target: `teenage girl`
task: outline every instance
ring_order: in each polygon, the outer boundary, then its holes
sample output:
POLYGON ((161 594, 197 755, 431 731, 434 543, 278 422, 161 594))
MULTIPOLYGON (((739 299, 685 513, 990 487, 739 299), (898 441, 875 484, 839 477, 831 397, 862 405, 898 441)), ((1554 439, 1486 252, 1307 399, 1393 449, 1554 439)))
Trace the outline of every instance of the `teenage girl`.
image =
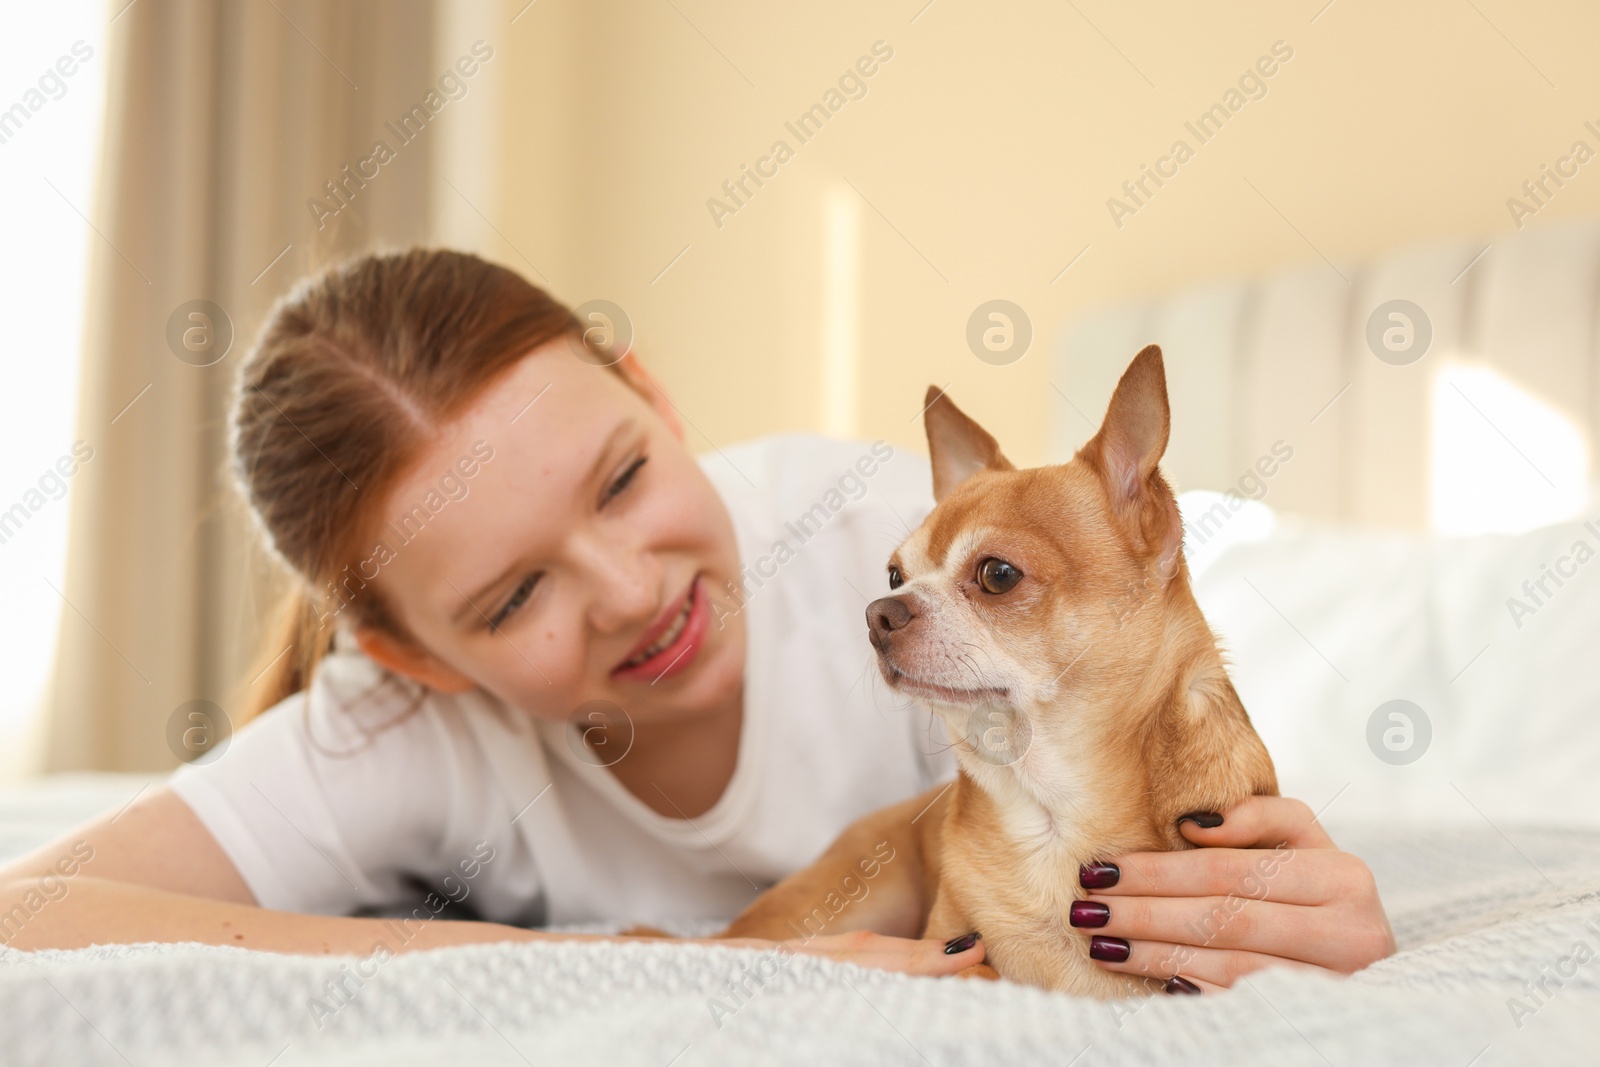
MULTIPOLYGON (((22 950, 112 942, 195 941, 285 952, 368 955, 474 942, 589 936, 529 929, 533 925, 697 921, 708 932, 775 881, 807 864, 854 820, 952 777, 956 766, 935 720, 879 685, 861 628, 864 604, 887 588, 883 561, 933 507, 928 461, 887 445, 789 434, 691 456, 681 414, 630 353, 617 359, 562 305, 512 272, 466 254, 424 249, 361 258, 303 282, 276 304, 241 370, 231 417, 232 464, 268 547, 294 573, 297 590, 244 724, 224 749, 181 767, 163 784, 0 870, 0 941, 22 950)), ((1185 977, 1174 992, 1224 987, 1252 969, 1283 962, 1349 973, 1393 951, 1394 940, 1367 867, 1335 847, 1301 801, 1263 796, 1181 830, 1200 850, 1115 857, 1083 876, 1105 911, 1106 968, 1185 977), (1197 923, 1256 877, 1266 848, 1295 848, 1241 922, 1197 923)), ((894 856, 873 855, 787 947, 927 976, 952 973, 983 960, 982 939, 923 942, 883 915, 915 900, 862 903, 894 856)))

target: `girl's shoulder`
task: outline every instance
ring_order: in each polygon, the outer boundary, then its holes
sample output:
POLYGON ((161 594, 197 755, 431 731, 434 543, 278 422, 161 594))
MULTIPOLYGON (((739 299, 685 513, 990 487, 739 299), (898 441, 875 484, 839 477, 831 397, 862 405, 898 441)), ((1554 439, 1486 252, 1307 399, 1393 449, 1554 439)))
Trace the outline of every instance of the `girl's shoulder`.
POLYGON ((418 687, 382 668, 349 642, 337 641, 318 665, 308 688, 281 701, 244 725, 208 761, 180 765, 167 785, 193 809, 237 867, 263 907, 332 914, 387 904, 406 897, 408 881, 451 866, 488 827, 500 825, 509 801, 488 749, 528 753, 531 746, 512 744, 510 725, 499 720, 490 697, 438 693, 418 687))
POLYGON ((758 498, 784 517, 815 511, 818 506, 831 514, 846 510, 847 506, 866 501, 916 513, 904 517, 913 526, 933 507, 931 469, 928 459, 914 450, 882 440, 852 439, 797 432, 763 436, 704 454, 700 458, 701 467, 725 497, 743 500, 758 498))

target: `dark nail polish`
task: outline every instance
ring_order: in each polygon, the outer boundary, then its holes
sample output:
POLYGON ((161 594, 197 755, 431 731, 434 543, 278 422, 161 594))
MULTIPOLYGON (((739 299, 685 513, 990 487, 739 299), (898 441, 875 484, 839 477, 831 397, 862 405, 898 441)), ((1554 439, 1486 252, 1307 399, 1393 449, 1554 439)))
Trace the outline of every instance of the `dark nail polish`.
POLYGON ((1223 824, 1223 816, 1216 813, 1197 811, 1178 816, 1177 823, 1181 825, 1184 820, 1190 820, 1197 826, 1201 828, 1214 828, 1223 824))
POLYGON ((1102 903, 1086 901, 1076 901, 1071 904, 1069 911, 1070 926, 1084 928, 1094 928, 1103 927, 1109 921, 1110 913, 1109 907, 1102 903))
POLYGON ((1116 864, 1096 862, 1080 866, 1080 885, 1087 889, 1101 889, 1116 886, 1120 876, 1120 869, 1116 864))
POLYGON ((974 932, 949 940, 943 949, 946 954, 957 954, 973 947, 981 937, 981 933, 974 932))
POLYGON ((1089 953, 1092 959, 1108 962, 1124 962, 1129 958, 1131 947, 1128 941, 1118 938, 1096 935, 1091 938, 1089 953))
POLYGON ((1190 995, 1203 993, 1201 988, 1194 983, 1178 975, 1174 975, 1165 983, 1165 991, 1169 994, 1186 994, 1190 995))

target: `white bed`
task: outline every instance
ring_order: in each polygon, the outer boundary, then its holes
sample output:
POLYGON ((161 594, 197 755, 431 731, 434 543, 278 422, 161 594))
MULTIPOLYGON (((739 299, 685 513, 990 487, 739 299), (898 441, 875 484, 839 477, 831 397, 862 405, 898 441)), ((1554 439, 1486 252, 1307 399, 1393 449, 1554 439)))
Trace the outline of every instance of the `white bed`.
POLYGON ((0 1000, 11 1023, 0 1061, 10 1063, 135 1064, 574 1063, 665 1065, 707 1063, 1035 1063, 1426 1064, 1593 1063, 1600 1010, 1600 961, 1576 962, 1574 945, 1600 946, 1600 834, 1580 830, 1332 826, 1346 845, 1366 857, 1376 871, 1401 945, 1401 953, 1343 982, 1279 969, 1260 973, 1223 995, 1110 1004, 1065 997, 1007 983, 914 979, 797 956, 741 1006, 723 987, 764 961, 759 952, 655 944, 477 946, 398 956, 361 983, 342 1006, 325 989, 354 959, 291 957, 204 946, 129 946, 31 955, 0 950, 0 1000), (1542 998, 1523 989, 1542 972, 1566 976, 1542 998), (736 1011, 714 1022, 712 998, 736 1011))

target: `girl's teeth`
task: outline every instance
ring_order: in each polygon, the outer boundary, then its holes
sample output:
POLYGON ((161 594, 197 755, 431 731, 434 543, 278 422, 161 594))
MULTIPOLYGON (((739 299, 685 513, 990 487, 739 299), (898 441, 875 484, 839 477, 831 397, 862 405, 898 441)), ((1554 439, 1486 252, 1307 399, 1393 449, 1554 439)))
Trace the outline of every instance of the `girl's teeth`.
POLYGON ((673 622, 657 641, 639 655, 628 662, 630 666, 641 664, 671 645, 683 631, 692 602, 686 599, 685 605, 673 622))

